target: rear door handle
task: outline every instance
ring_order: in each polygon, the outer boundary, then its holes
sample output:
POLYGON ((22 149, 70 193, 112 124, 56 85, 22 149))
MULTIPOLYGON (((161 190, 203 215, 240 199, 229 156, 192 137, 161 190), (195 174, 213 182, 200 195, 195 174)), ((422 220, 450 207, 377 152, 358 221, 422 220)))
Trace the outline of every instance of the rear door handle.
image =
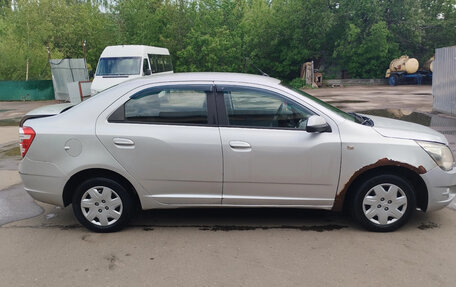
POLYGON ((130 139, 126 138, 114 138, 113 141, 116 146, 121 147, 126 147, 124 148, 131 147, 129 148, 134 147, 135 142, 130 139))
POLYGON ((246 150, 251 150, 251 145, 249 143, 242 141, 230 141, 229 143, 230 147, 234 149, 246 150))

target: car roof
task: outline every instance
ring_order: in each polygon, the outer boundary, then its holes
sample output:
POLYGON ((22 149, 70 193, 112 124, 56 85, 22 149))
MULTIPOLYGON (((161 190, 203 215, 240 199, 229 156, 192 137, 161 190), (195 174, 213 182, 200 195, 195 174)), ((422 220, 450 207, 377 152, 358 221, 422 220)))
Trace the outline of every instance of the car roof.
POLYGON ((177 73, 157 75, 153 75, 130 80, 125 82, 132 84, 134 83, 139 85, 157 83, 175 82, 198 81, 230 82, 239 83, 248 83, 276 85, 280 83, 281 81, 277 79, 266 76, 241 73, 217 72, 194 72, 190 73, 177 73))

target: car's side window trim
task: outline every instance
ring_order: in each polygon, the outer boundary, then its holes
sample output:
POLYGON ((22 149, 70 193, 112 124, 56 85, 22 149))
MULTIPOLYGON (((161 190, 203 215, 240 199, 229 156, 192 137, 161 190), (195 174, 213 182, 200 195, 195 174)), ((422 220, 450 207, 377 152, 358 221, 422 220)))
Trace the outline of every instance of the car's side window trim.
POLYGON ((242 86, 232 85, 215 85, 216 96, 217 118, 220 127, 236 128, 257 129, 285 130, 306 131, 302 129, 283 127, 254 126, 240 125, 233 125, 229 124, 229 120, 226 105, 224 98, 224 90, 235 89, 243 89, 255 91, 263 93, 271 94, 277 96, 282 99, 294 104, 307 110, 315 115, 320 115, 313 110, 307 107, 296 101, 277 92, 259 88, 255 87, 242 86))
POLYGON ((176 84, 159 86, 147 88, 136 93, 132 95, 108 117, 108 123, 120 123, 139 124, 158 125, 162 125, 195 126, 204 126, 211 127, 218 126, 218 121, 217 116, 215 94, 215 85, 207 83, 209 84, 176 84), (165 89, 174 89, 192 89, 206 90, 207 112, 207 124, 189 123, 158 122, 148 121, 134 121, 128 120, 125 116, 125 104, 131 99, 136 99, 154 92, 165 89))

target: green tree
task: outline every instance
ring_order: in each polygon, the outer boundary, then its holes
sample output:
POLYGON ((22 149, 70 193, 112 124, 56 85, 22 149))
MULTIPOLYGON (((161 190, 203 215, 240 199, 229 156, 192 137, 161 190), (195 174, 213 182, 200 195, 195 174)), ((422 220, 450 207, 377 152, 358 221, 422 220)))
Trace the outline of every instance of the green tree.
POLYGON ((91 1, 63 0, 42 0, 38 1, 16 0, 14 4, 14 9, 5 9, 1 18, 0 33, 2 33, 2 40, 0 44, 0 78, 5 79, 21 80, 26 78, 26 68, 28 63, 29 79, 50 79, 50 68, 48 64, 48 57, 59 58, 65 57, 75 58, 84 56, 82 44, 85 39, 87 46, 87 60, 94 67, 102 50, 108 44, 118 43, 119 39, 113 15, 106 13, 101 13, 98 6, 92 5, 91 1))
POLYGON ((343 68, 348 72, 350 76, 357 78, 370 78, 383 77, 384 73, 388 66, 389 62, 400 54, 398 45, 393 40, 393 36, 388 29, 387 24, 383 19, 382 8, 382 1, 376 0, 372 1, 368 0, 362 0, 355 3, 351 1, 341 1, 338 10, 338 29, 340 32, 339 37, 335 42, 333 56, 336 61, 342 64, 343 68))
POLYGON ((312 60, 325 71, 345 69, 351 77, 382 77, 392 59, 403 54, 418 58, 422 62, 433 54, 435 48, 454 45, 456 40, 456 0, 236 0, 14 0, 0 0, 0 79, 24 79, 28 62, 30 79, 49 79, 48 52, 52 58, 83 57, 82 42, 86 41, 86 56, 89 64, 94 68, 100 55, 105 46, 120 44, 137 44, 167 47, 171 53, 176 71, 225 71, 258 73, 256 66, 272 76, 290 80, 298 76, 302 63, 312 60))
POLYGON ((423 32, 422 42, 417 47, 416 55, 424 61, 434 54, 435 48, 437 48, 456 45, 456 0, 421 0, 419 2, 421 11, 423 11, 423 19, 419 27, 423 32))
POLYGON ((221 0, 222 1, 210 0, 203 0, 190 6, 192 25, 190 30, 185 40, 185 47, 177 53, 178 70, 187 71, 242 71, 244 62, 243 57, 243 34, 238 24, 238 19, 242 17, 243 9, 243 2, 239 1, 221 0))

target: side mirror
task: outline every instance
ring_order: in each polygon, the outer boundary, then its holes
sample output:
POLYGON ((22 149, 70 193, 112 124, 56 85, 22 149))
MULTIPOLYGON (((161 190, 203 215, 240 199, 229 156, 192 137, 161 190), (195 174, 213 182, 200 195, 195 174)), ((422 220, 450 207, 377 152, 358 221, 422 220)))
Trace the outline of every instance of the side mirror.
POLYGON ((145 75, 151 75, 152 74, 150 69, 146 69, 144 72, 145 75))
POLYGON ((89 78, 93 78, 94 76, 94 71, 93 70, 89 70, 88 72, 89 76, 89 78))
POLYGON ((311 133, 315 133, 330 132, 332 131, 330 126, 323 117, 316 115, 311 115, 307 120, 306 131, 311 133))

